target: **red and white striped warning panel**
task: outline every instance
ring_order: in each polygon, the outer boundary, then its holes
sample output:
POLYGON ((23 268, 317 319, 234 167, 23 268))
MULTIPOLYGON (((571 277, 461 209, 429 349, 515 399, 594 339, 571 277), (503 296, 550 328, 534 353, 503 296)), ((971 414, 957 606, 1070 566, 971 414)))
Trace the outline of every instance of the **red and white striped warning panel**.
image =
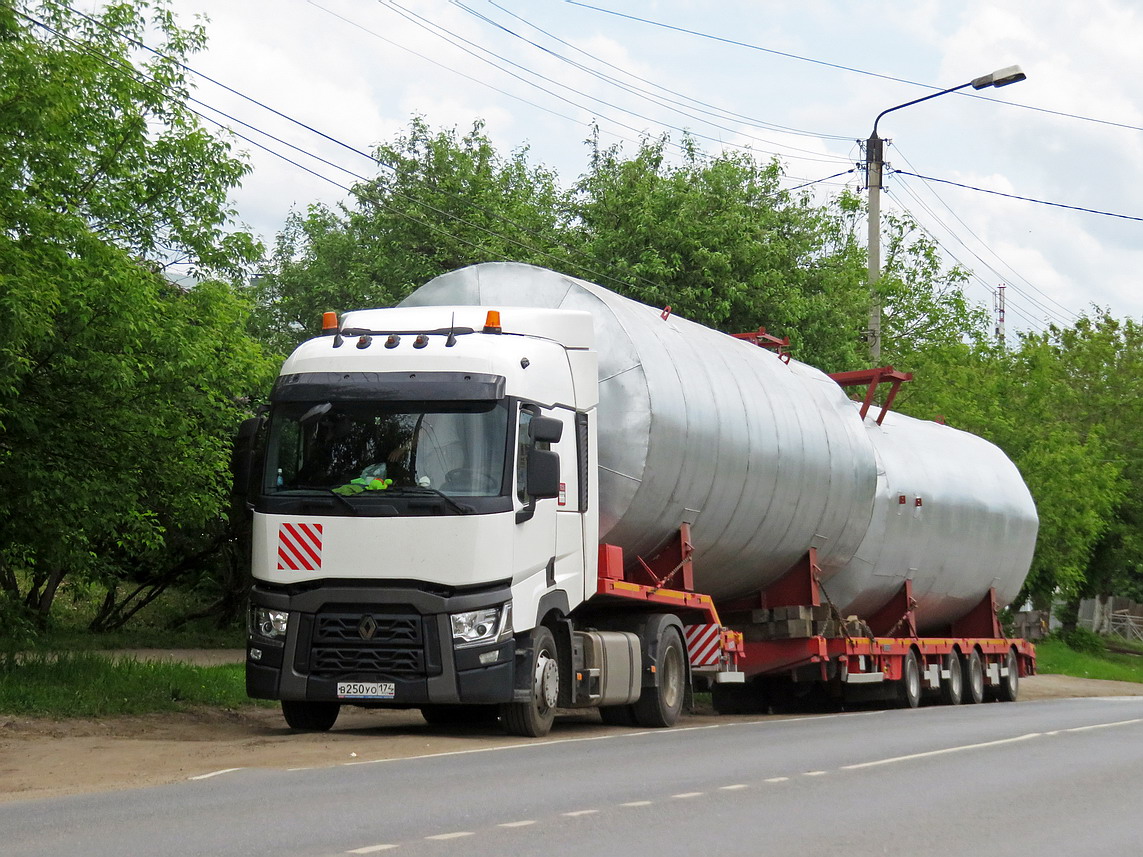
POLYGON ((685 625, 685 634, 691 665, 696 667, 703 666, 717 666, 720 662, 721 625, 716 624, 685 625))
POLYGON ((295 571, 316 571, 321 569, 322 537, 323 525, 303 523, 282 523, 279 528, 277 569, 295 571))

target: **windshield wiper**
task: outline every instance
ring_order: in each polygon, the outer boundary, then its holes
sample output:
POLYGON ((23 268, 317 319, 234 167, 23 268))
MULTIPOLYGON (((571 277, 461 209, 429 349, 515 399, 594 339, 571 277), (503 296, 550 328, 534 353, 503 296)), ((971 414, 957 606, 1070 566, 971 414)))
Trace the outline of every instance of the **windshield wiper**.
POLYGON ((394 486, 387 489, 389 493, 421 495, 437 497, 443 500, 456 511, 462 514, 469 514, 475 512, 476 508, 470 505, 459 502, 449 495, 437 489, 426 486, 394 486))
POLYGON ((348 499, 349 498, 345 495, 337 493, 334 489, 327 489, 330 495, 343 504, 351 511, 351 514, 356 515, 358 514, 358 507, 348 499))

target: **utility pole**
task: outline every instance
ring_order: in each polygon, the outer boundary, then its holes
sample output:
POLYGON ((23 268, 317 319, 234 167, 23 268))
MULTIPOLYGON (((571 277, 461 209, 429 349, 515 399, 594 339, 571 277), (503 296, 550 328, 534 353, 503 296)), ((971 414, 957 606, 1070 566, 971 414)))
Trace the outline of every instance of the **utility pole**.
POLYGON ((1014 65, 951 88, 939 91, 884 110, 876 117, 871 135, 866 142, 866 155, 865 166, 867 178, 868 200, 868 281, 870 292, 870 315, 867 335, 870 358, 875 367, 880 362, 882 309, 878 285, 881 273, 880 246, 880 192, 883 186, 883 140, 878 136, 877 127, 880 119, 888 113, 953 92, 970 87, 977 90, 989 87, 1000 87, 1025 80, 1026 76, 1019 67, 1014 65))
POLYGON ((1005 294, 1006 285, 1000 284, 997 289, 994 298, 995 309, 997 318, 995 328, 995 335, 997 343, 1002 351, 1005 349, 1005 315, 1006 311, 1005 294))
POLYGON ((876 128, 866 142, 866 165, 868 200, 868 281, 870 289, 870 312, 867 336, 870 359, 873 366, 877 366, 880 361, 881 319, 881 306, 878 284, 881 270, 880 247, 880 194, 883 178, 883 140, 877 135, 876 128))

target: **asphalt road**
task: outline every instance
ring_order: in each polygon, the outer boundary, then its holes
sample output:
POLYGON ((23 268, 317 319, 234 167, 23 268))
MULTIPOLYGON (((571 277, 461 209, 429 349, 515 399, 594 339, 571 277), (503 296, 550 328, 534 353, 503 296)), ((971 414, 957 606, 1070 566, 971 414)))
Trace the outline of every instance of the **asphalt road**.
POLYGON ((353 854, 452 855, 656 855, 874 855, 1065 855, 1138 853, 1143 842, 1143 698, 1109 697, 855 713, 779 720, 741 721, 692 729, 623 732, 584 738, 571 729, 566 740, 391 761, 358 760, 340 767, 292 771, 234 770, 177 785, 0 806, 0 852, 7 856, 260 855, 311 857, 353 854))

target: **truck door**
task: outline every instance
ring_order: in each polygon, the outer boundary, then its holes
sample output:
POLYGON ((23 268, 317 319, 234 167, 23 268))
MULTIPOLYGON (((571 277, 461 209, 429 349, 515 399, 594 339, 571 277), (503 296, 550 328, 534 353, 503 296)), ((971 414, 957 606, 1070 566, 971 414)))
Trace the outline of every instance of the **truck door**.
MULTIPOLYGON (((556 511, 561 479, 560 471, 564 464, 550 447, 562 435, 562 424, 558 419, 542 416, 538 405, 522 403, 518 412, 514 497, 515 527, 513 575, 515 583, 530 582, 523 590, 533 593, 532 604, 538 604, 540 598, 556 584, 557 531, 556 511)), ((528 627, 538 619, 531 607, 522 603, 517 606, 516 622, 518 630, 528 627)))

